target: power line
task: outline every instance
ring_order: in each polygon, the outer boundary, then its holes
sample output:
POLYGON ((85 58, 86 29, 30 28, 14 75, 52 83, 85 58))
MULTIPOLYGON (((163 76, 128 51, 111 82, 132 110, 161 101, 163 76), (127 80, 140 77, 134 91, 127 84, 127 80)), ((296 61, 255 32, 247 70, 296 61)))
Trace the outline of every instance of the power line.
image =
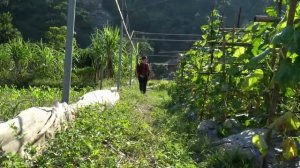
POLYGON ((154 41, 158 41, 173 42, 195 42, 200 40, 191 40, 183 39, 185 40, 170 39, 163 39, 149 38, 131 38, 134 40, 141 40, 154 41))
POLYGON ((139 8, 136 8, 132 9, 133 12, 131 13, 134 13, 138 11, 141 9, 148 7, 157 5, 168 1, 170 0, 162 0, 162 1, 151 3, 150 3, 139 8), (138 10, 136 9, 140 9, 138 10))
POLYGON ((118 0, 115 0, 119 13, 123 24, 127 35, 130 41, 133 48, 135 49, 134 45, 132 41, 132 39, 129 33, 124 19, 120 6, 118 2, 118 0))
POLYGON ((169 66, 177 66, 179 64, 174 64, 160 63, 150 63, 150 65, 156 65, 169 66))
POLYGON ((183 34, 169 33, 153 33, 147 32, 137 31, 133 31, 133 33, 138 34, 153 35, 159 35, 174 36, 190 36, 197 37, 201 37, 201 35, 197 34, 183 34))
POLYGON ((156 54, 158 55, 146 55, 149 57, 178 57, 180 56, 174 55, 162 55, 156 54))
POLYGON ((180 51, 163 51, 159 52, 160 54, 173 53, 179 53, 188 52, 186 51, 182 51, 184 50, 180 51))
POLYGON ((127 0, 125 0, 125 4, 126 18, 126 22, 129 33, 130 31, 130 24, 129 20, 128 9, 127 0))

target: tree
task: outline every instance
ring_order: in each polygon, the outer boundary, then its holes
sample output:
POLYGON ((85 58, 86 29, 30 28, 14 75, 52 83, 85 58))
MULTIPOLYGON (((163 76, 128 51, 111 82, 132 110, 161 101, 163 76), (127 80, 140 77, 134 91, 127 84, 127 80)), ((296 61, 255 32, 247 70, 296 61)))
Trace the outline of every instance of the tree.
POLYGON ((106 70, 107 74, 105 75, 109 78, 112 78, 114 75, 114 59, 118 51, 119 35, 119 31, 117 28, 107 27, 109 26, 105 27, 101 31, 97 29, 94 34, 92 34, 91 38, 92 44, 90 50, 91 57, 92 61, 92 65, 94 69, 95 73, 95 81, 96 83, 100 79, 101 84, 104 77, 104 71, 106 70))
POLYGON ((62 26, 60 27, 51 27, 50 26, 49 31, 46 32, 45 37, 50 46, 56 50, 64 50, 66 42, 66 36, 67 28, 66 26, 62 26))
POLYGON ((0 43, 6 43, 10 40, 17 39, 15 38, 21 37, 21 33, 19 32, 17 28, 14 27, 12 23, 12 19, 13 19, 10 13, 8 12, 4 13, 3 12, 0 16, 0 43))
POLYGON ((115 74, 113 65, 116 54, 117 55, 119 44, 119 30, 118 28, 114 28, 107 26, 103 28, 102 35, 104 48, 103 49, 106 60, 107 72, 107 77, 111 78, 114 77, 115 74))

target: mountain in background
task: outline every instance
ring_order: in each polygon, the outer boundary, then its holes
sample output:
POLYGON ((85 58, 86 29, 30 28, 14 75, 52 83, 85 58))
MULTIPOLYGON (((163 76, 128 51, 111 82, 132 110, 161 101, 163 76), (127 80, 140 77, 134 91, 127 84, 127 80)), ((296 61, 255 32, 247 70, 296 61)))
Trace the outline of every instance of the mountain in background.
MULTIPOLYGON (((237 20, 237 13, 241 7, 241 25, 244 25, 253 19, 254 15, 264 13, 264 8, 271 2, 264 0, 227 0, 225 3, 224 0, 134 0, 126 0, 124 10, 125 16, 128 16, 130 30, 149 32, 178 33, 191 33, 200 34, 200 26, 207 23, 207 16, 214 7, 220 9, 220 13, 224 13, 225 27, 231 27, 236 26, 237 20)), ((67 0, 0 0, 0 13, 9 11, 12 15, 14 24, 21 32, 24 38, 33 41, 38 41, 43 37, 50 26, 61 26, 66 25, 67 11, 67 0)), ((77 0, 76 23, 75 29, 77 42, 82 47, 88 46, 90 42, 90 35, 96 28, 100 28, 106 24, 119 26, 120 18, 114 0, 77 0)), ((181 50, 186 49, 192 43, 176 43, 156 42, 152 44, 157 52, 161 50, 170 50, 174 49, 181 50)))

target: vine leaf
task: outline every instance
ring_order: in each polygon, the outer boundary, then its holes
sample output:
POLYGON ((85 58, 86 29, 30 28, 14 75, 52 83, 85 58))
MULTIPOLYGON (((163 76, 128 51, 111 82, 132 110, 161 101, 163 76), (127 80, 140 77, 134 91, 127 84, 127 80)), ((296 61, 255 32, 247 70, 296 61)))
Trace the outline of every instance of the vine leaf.
POLYGON ((262 155, 262 156, 266 156, 268 151, 268 146, 265 140, 262 135, 254 135, 252 138, 252 142, 254 145, 255 146, 256 146, 262 155))
POLYGON ((270 48, 266 50, 257 56, 250 59, 250 61, 248 65, 247 66, 248 68, 256 66, 258 63, 266 58, 267 58, 272 50, 270 48))
POLYGON ((293 37, 295 32, 293 27, 287 26, 289 27, 284 28, 280 33, 276 34, 272 40, 272 44, 276 45, 280 45, 284 44, 285 45, 289 43, 293 37))
POLYGON ((293 159, 294 158, 298 156, 298 151, 296 143, 294 139, 289 137, 285 139, 283 143, 283 157, 287 160, 293 159))
POLYGON ((254 70, 251 74, 248 75, 242 85, 242 89, 247 90, 252 90, 254 85, 259 82, 259 80, 263 78, 264 75, 263 70, 259 69, 254 70))

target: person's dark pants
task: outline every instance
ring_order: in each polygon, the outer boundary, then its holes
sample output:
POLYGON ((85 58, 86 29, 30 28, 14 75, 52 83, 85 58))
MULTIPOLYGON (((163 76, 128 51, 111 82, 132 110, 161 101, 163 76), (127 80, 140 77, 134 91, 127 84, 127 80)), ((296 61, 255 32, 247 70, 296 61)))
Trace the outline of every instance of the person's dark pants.
POLYGON ((149 77, 139 77, 139 87, 140 91, 144 94, 146 93, 146 89, 148 78, 149 77))

